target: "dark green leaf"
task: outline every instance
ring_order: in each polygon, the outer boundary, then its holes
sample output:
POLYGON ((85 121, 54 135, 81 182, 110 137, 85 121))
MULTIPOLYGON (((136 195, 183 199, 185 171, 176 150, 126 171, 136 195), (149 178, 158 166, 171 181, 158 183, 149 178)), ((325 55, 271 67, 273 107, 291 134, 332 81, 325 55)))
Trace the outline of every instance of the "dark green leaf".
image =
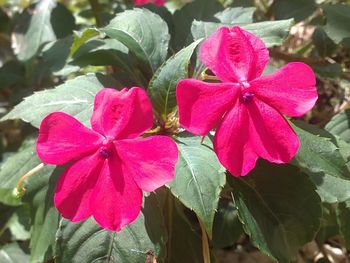
POLYGON ((284 19, 294 18, 297 22, 302 20, 310 16, 316 10, 317 6, 314 0, 277 0, 279 1, 274 1, 274 3, 272 6, 272 10, 277 20, 284 19))
POLYGON ((175 109, 177 105, 176 96, 176 86, 178 82, 182 79, 189 78, 189 69, 188 69, 191 57, 195 49, 200 42, 200 39, 180 51, 172 57, 167 60, 156 72, 150 82, 148 89, 148 93, 153 104, 154 108, 158 113, 164 119, 175 109))
POLYGON ((177 200, 171 196, 167 201, 166 208, 167 214, 165 215, 168 223, 169 234, 169 239, 167 245, 168 250, 166 263, 178 263, 180 262, 203 263, 203 258, 201 237, 197 233, 192 227, 190 222, 185 214, 185 209, 183 205, 177 200))
POLYGON ((327 22, 324 28, 325 31, 332 40, 337 44, 341 43, 345 39, 350 38, 350 30, 349 26, 350 22, 350 6, 342 4, 336 4, 334 5, 323 5, 323 9, 327 19, 327 22))
POLYGON ((60 216, 53 204, 53 198, 57 179, 62 170, 54 167, 55 166, 46 166, 40 173, 36 173, 27 179, 25 186, 26 191, 22 201, 29 203, 31 213, 32 223, 30 247, 31 251, 31 262, 45 262, 52 259, 55 255, 54 246, 55 248, 55 238, 60 216))
POLYGON ((331 55, 334 50, 335 50, 336 46, 333 41, 329 38, 325 32, 321 27, 317 27, 314 32, 312 36, 312 40, 315 46, 318 53, 321 57, 325 57, 331 55))
POLYGON ((105 33, 110 37, 119 41, 125 45, 139 60, 145 64, 150 66, 153 72, 165 61, 167 54, 170 36, 168 30, 167 24, 157 15, 146 9, 132 9, 119 14, 104 28, 100 30, 105 33))
POLYGON ((320 225, 320 219, 322 212, 320 199, 316 193, 315 188, 309 179, 296 168, 289 165, 275 165, 264 163, 256 166, 253 172, 246 177, 241 177, 233 178, 232 184, 235 201, 237 207, 240 220, 242 221, 245 232, 250 236, 253 243, 263 252, 281 262, 289 262, 296 254, 299 248, 313 239, 320 225))
POLYGON ((340 231, 344 238, 346 245, 347 248, 350 248, 350 224, 349 220, 350 216, 350 201, 348 201, 339 204, 337 210, 337 218, 339 226, 340 231))
POLYGON ((212 241, 215 248, 224 248, 232 246, 238 239, 243 232, 242 225, 238 218, 238 212, 233 201, 231 200, 222 199, 219 203, 219 207, 214 219, 213 230, 213 237, 212 241))
POLYGON ((72 14, 63 4, 57 3, 56 7, 53 9, 51 14, 50 21, 55 34, 58 39, 67 37, 67 36, 72 34, 76 26, 74 17, 72 14), (64 21, 64 23, 61 22, 64 21))
POLYGON ((174 180, 168 185, 172 193, 186 206, 195 212, 198 217, 203 223, 209 236, 212 237, 212 227, 214 219, 215 211, 217 209, 220 193, 226 181, 225 170, 220 164, 212 148, 212 142, 207 136, 203 143, 201 143, 201 137, 177 137, 177 140, 179 152, 179 159, 176 168, 174 180))
POLYGON ((335 78, 339 77, 342 73, 342 67, 340 64, 336 63, 332 64, 320 65, 314 65, 313 68, 317 74, 321 75, 323 77, 331 78, 335 78))
POLYGON ((29 123, 38 128, 42 120, 49 113, 57 111, 63 111, 75 117, 89 126, 89 120, 92 113, 94 95, 103 87, 117 87, 118 85, 113 78, 99 74, 89 74, 87 75, 78 77, 63 84, 55 88, 38 92, 31 96, 26 98, 20 103, 9 113, 1 119, 2 121, 6 120, 19 118, 29 123))
POLYGON ((194 20, 206 21, 219 22, 219 20, 213 16, 218 12, 223 10, 223 6, 216 0, 196 0, 184 6, 184 7, 174 13, 175 33, 174 32, 175 37, 172 39, 174 48, 177 50, 181 49, 188 44, 192 42, 191 31, 191 25, 194 20))
POLYGON ((57 234, 57 247, 58 251, 57 262, 67 263, 65 262, 78 263, 84 262, 137 263, 142 263, 146 262, 147 254, 153 254, 159 258, 159 262, 163 262, 166 251, 165 246, 167 239, 164 222, 157 198, 156 194, 151 194, 145 198, 144 205, 140 214, 136 220, 130 225, 124 228, 119 232, 113 232, 100 228, 91 218, 79 223, 71 223, 66 220, 61 220, 60 228, 57 234))

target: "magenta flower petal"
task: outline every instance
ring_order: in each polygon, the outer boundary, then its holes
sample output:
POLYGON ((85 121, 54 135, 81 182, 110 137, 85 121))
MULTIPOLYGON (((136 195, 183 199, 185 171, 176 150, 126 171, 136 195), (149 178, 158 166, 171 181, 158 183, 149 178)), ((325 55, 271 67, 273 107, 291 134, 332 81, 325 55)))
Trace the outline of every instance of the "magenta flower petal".
POLYGON ((44 163, 58 165, 67 163, 73 160, 81 158, 90 152, 92 152, 97 149, 103 140, 103 136, 87 128, 72 116, 62 112, 55 112, 45 117, 40 125, 38 138, 36 148, 39 157, 44 163))
POLYGON ((139 88, 124 89, 121 91, 105 88, 98 92, 95 98, 94 111, 91 120, 92 129, 106 136, 118 139, 134 138, 140 135, 153 126, 153 118, 152 107, 146 93, 143 89, 139 88))
POLYGON ((270 105, 274 107, 283 113, 290 116, 299 116, 304 114, 312 108, 317 100, 318 96, 316 87, 316 81, 315 76, 311 68, 306 64, 298 62, 294 62, 286 65, 270 75, 264 76, 252 81, 251 84, 253 91, 257 96, 270 105))
POLYGON ((143 190, 149 192, 153 191, 167 183, 173 179, 176 162, 178 158, 178 152, 176 144, 171 138, 164 136, 152 136, 144 139, 122 140, 116 142, 116 147, 118 150, 119 155, 123 163, 123 171, 127 177, 133 177, 138 186, 143 190))
POLYGON ((90 201, 92 190, 95 185, 103 163, 96 152, 94 155, 85 157, 69 166, 60 176, 56 188, 54 199, 54 204, 64 218, 70 219, 71 221, 75 222, 83 220, 91 216, 90 201))
POLYGON ((202 43, 200 50, 200 57, 204 64, 208 67, 224 82, 241 82, 248 81, 260 76, 269 60, 269 54, 267 49, 262 40, 248 32, 243 30, 236 26, 235 26, 230 29, 226 27, 221 27, 213 34, 202 43))
POLYGON ((163 0, 134 0, 134 4, 137 5, 144 5, 150 3, 152 3, 159 6, 163 6, 165 3, 165 1, 163 0))
POLYGON ((132 176, 129 176, 124 173, 121 166, 121 161, 117 155, 113 155, 113 157, 105 161, 100 173, 100 175, 92 194, 93 197, 90 200, 90 205, 94 219, 103 227, 113 231, 120 231, 122 227, 132 223, 137 217, 140 212, 142 204, 142 192, 135 182, 132 176))
POLYGON ((206 135, 220 120, 226 111, 230 109, 235 98, 236 98, 240 91, 239 85, 232 83, 208 83, 192 79, 187 79, 179 82, 177 86, 176 93, 179 110, 179 117, 181 125, 189 131, 199 135, 206 135))
POLYGON ((249 113, 246 107, 238 99, 233 107, 225 116, 222 122, 217 129, 214 138, 214 149, 220 161, 224 166, 233 176, 245 175, 255 167, 258 156, 255 152, 254 146, 251 142, 251 138, 249 132, 250 121, 249 117, 249 113))
POLYGON ((251 121, 250 138, 255 150, 260 157, 274 163, 288 163, 297 152, 299 145, 298 137, 288 123, 280 113, 262 101, 257 99, 247 105, 250 115, 251 121))

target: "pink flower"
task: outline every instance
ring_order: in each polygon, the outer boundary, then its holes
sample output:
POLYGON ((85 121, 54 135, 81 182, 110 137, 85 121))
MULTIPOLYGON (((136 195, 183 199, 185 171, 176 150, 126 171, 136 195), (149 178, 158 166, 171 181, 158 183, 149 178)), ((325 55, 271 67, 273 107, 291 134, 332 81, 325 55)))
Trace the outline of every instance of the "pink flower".
POLYGON ((43 162, 56 165, 70 163, 59 179, 54 198, 54 202, 56 207, 64 217, 74 222, 84 220, 91 216, 103 227, 114 231, 118 231, 135 220, 140 211, 142 203, 142 190, 150 192, 172 180, 178 155, 177 147, 173 140, 165 136, 153 136, 145 138, 138 137, 153 126, 152 108, 145 91, 139 88, 124 89, 120 91, 104 88, 95 96, 94 109, 91 119, 92 129, 87 128, 72 116, 62 112, 55 112, 45 117, 40 126, 39 135, 37 142, 37 153, 43 162))
POLYGON ((200 57, 204 64, 223 82, 217 83, 208 83, 193 79, 180 80, 176 90, 179 109, 179 117, 181 125, 192 133, 203 136, 216 126, 214 141, 214 149, 220 161, 234 176, 245 175, 254 168, 258 157, 262 158, 274 163, 288 163, 298 151, 299 141, 295 133, 282 115, 297 116, 303 115, 313 107, 318 97, 315 85, 315 77, 311 68, 305 64, 297 62, 288 64, 270 75, 261 76, 263 71, 269 60, 269 53, 262 40, 250 33, 234 25, 231 29, 225 27, 221 27, 201 45, 200 57))
POLYGON ((164 0, 134 0, 134 4, 137 5, 144 5, 150 3, 154 4, 158 6, 162 6, 166 3, 165 2, 164 0))

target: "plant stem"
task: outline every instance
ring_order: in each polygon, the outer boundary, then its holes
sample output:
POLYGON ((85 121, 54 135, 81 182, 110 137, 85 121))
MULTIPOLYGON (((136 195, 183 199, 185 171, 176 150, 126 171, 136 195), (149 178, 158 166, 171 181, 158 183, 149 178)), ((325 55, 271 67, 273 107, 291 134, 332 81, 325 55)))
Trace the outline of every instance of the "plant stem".
POLYGON ((45 164, 43 163, 41 163, 35 167, 31 170, 21 177, 17 183, 17 188, 16 186, 17 192, 17 193, 21 195, 22 194, 25 192, 24 185, 24 183, 25 179, 36 173, 45 167, 45 164))
POLYGON ((202 235, 202 244, 203 262, 206 263, 211 263, 210 254, 210 250, 209 246, 208 237, 204 226, 200 219, 198 219, 200 224, 202 235))
POLYGON ((96 25, 97 27, 101 27, 102 26, 102 22, 99 15, 100 10, 100 6, 98 2, 98 0, 89 0, 90 5, 94 16, 96 25))

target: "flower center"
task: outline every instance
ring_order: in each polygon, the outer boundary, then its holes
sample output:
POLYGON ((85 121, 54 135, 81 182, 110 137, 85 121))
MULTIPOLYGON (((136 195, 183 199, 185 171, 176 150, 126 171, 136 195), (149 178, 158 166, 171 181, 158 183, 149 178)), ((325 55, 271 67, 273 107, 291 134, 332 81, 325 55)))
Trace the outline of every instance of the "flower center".
POLYGON ((247 103, 251 102, 254 96, 254 93, 251 91, 242 91, 241 96, 243 103, 247 103))
POLYGON ((113 154, 113 139, 109 138, 106 138, 103 143, 99 150, 99 156, 104 159, 106 159, 110 158, 113 154))

